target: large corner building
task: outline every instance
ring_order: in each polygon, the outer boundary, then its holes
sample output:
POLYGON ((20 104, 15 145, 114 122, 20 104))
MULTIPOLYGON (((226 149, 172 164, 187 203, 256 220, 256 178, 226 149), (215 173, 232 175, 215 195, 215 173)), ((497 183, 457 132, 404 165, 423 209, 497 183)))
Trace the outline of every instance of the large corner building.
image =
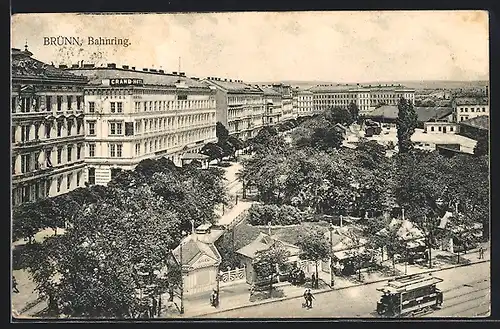
POLYGON ((119 68, 113 62, 104 67, 95 67, 91 64, 75 65, 65 71, 89 78, 89 84, 85 90, 86 159, 89 184, 106 184, 121 170, 132 170, 143 159, 166 157, 180 165, 182 156, 188 152, 197 152, 205 144, 216 140, 215 124, 216 120, 216 109, 215 90, 195 78, 187 78, 183 72, 166 73, 162 70, 150 69, 138 69, 125 65, 119 68))
POLYGON ((85 185, 84 168, 84 89, 87 79, 56 68, 32 58, 32 53, 27 50, 22 51, 13 47, 12 52, 11 130, 12 160, 12 202, 14 206, 46 197, 55 196, 85 185))

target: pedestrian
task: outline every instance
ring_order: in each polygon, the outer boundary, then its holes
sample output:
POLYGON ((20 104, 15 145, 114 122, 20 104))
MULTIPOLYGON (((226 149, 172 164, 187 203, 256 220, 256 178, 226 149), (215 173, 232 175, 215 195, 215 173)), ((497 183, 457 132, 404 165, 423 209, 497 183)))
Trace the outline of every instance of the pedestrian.
POLYGON ((309 290, 310 289, 306 288, 303 295, 304 299, 303 307, 305 307, 309 308, 309 290))
POLYGON ((316 278, 315 273, 313 273, 311 279, 311 287, 314 287, 312 288, 316 287, 316 278))
POLYGON ((17 287, 17 285, 18 285, 15 277, 13 275, 12 277, 12 288, 15 293, 19 293, 19 291, 17 287))
POLYGON ((478 257, 479 255, 478 259, 483 259, 484 257, 484 250, 482 246, 479 247, 478 255, 479 253, 478 257))
POLYGON ((313 307, 313 302, 312 302, 315 298, 311 292, 310 288, 309 290, 308 288, 307 299, 308 303, 308 307, 311 308, 313 307))
POLYGON ((210 300, 211 306, 216 307, 218 306, 218 294, 216 290, 217 289, 213 289, 213 291, 211 295, 210 300))

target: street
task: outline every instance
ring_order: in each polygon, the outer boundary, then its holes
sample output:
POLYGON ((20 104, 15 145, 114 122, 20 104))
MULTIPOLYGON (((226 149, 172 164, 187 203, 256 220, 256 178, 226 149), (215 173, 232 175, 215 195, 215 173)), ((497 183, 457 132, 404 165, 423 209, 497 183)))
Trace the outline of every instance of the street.
MULTIPOLYGON (((316 295, 312 309, 302 308, 302 297, 292 299, 269 304, 258 305, 251 307, 204 316, 210 318, 270 318, 274 317, 287 318, 337 318, 376 317, 375 308, 380 296, 376 288, 383 286, 386 282, 380 282, 356 287, 333 291, 316 295)), ((425 317, 445 317, 450 316, 457 317, 480 316, 488 316, 490 308, 490 262, 478 264, 436 272, 434 276, 442 278, 444 281, 437 286, 444 292, 444 301, 442 309, 437 310, 430 314, 425 315, 425 317)))

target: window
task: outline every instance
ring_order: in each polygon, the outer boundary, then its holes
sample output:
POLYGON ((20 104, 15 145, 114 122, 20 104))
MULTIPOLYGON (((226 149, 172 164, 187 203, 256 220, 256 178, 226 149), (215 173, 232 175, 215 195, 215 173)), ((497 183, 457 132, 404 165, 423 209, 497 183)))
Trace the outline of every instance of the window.
POLYGON ((117 111, 118 113, 122 113, 123 111, 123 103, 121 102, 117 102, 117 111))
POLYGON ((82 96, 78 96, 76 97, 77 105, 77 110, 81 110, 82 96))
POLYGON ((117 144, 117 157, 120 158, 122 157, 122 151, 123 147, 122 144, 117 144))
POLYGON ((434 127, 432 125, 431 127, 431 131, 434 131, 434 127))
POLYGON ((151 141, 149 141, 149 152, 152 152, 153 150, 153 142, 151 141))
POLYGON ((60 192, 61 191, 61 187, 63 179, 63 176, 59 176, 57 179, 57 192, 60 192))
POLYGON ((57 164, 61 164, 62 162, 62 151, 63 151, 62 147, 58 147, 57 150, 57 164))
POLYGON ((57 96, 57 111, 62 111, 62 96, 57 96))
POLYGON ((17 127, 15 126, 13 126, 11 131, 12 133, 12 138, 11 142, 14 143, 16 143, 16 135, 17 127))
POLYGON ((110 157, 116 157, 116 145, 114 144, 109 144, 110 157))
POLYGON ((95 122, 88 122, 88 134, 91 135, 95 135, 95 122))
POLYGON ((140 155, 140 145, 141 147, 140 143, 136 143, 135 146, 135 154, 136 156, 140 155))
POLYGON ((67 96, 68 110, 71 110, 72 102, 72 96, 67 96))
POLYGON ((21 155, 21 173, 23 173, 30 172, 31 154, 25 154, 21 155))
POLYGON ((67 124, 67 128, 68 136, 71 136, 71 132, 73 124, 73 121, 72 120, 68 120, 67 124))
POLYGON ((36 124, 35 125, 35 140, 38 140, 39 138, 39 134, 40 124, 38 123, 36 124))
POLYGON ((158 142, 156 139, 154 142, 154 147, 155 151, 158 150, 158 142))
POLYGON ((79 135, 81 132, 82 121, 80 120, 78 120, 77 123, 77 134, 79 135))
POLYGON ((67 162, 71 162, 72 160, 72 153, 73 147, 69 145, 67 147, 67 162))
POLYGON ((110 111, 111 113, 115 113, 116 111, 116 103, 114 102, 110 102, 110 111))
POLYGON ((46 166, 48 167, 52 167, 51 159, 52 153, 51 155, 51 150, 47 149, 45 152, 46 166))
POLYGON ((118 122, 113 122, 111 123, 110 124, 110 135, 122 135, 123 131, 122 132, 123 124, 124 123, 118 122))
POLYGON ((95 168, 88 168, 88 180, 89 184, 94 185, 95 183, 95 168))
POLYGON ((144 104, 144 110, 146 113, 147 109, 147 102, 142 103, 144 104))
POLYGON ((450 131, 454 131, 454 128, 452 127, 450 127, 450 131))
POLYGON ((71 173, 67 175, 66 188, 68 190, 72 189, 71 188, 71 184, 72 178, 73 177, 72 173, 71 173))
POLYGON ((474 108, 471 108, 471 112, 474 113, 474 108))
POLYGON ((95 157, 95 144, 92 143, 92 144, 87 145, 89 146, 89 157, 95 157))
POLYGON ((139 112, 140 110, 140 102, 135 102, 134 104, 135 108, 135 112, 139 112))
POLYGON ((91 101, 92 102, 88 102, 88 105, 89 113, 94 113, 95 111, 95 102, 91 101))
POLYGON ((30 137, 30 126, 28 125, 23 125, 25 126, 21 126, 21 140, 22 142, 29 141, 30 137))
POLYGON ((76 181, 76 186, 78 187, 80 186, 81 176, 81 171, 79 171, 77 172, 76 181))
POLYGON ((51 111, 52 103, 51 104, 52 98, 51 96, 46 96, 45 102, 46 104, 46 109, 47 111, 51 111))
POLYGON ((11 103, 11 107, 12 113, 15 113, 16 111, 16 103, 17 97, 12 97, 11 103))
POLYGON ((57 124, 57 136, 59 137, 63 136, 62 135, 63 122, 59 121, 57 124))
POLYGON ((464 111, 466 114, 468 112, 468 108, 465 108, 464 111))
POLYGON ((482 110, 482 112, 485 112, 485 107, 483 107, 482 110))

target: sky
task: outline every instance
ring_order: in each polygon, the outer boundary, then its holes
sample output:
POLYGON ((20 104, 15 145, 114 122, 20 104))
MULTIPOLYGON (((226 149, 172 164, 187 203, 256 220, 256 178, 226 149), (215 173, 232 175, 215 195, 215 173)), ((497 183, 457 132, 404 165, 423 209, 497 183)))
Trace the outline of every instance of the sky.
POLYGON ((221 13, 92 15, 86 14, 17 14, 11 17, 11 47, 23 49, 26 42, 34 58, 49 63, 70 65, 82 61, 99 65, 109 63, 134 66, 138 69, 147 68, 163 69, 168 72, 178 71, 180 57, 181 69, 186 75, 203 78, 210 76, 254 82, 287 80, 304 81, 329 81, 341 83, 385 81, 456 80, 487 80, 489 75, 488 18, 487 11, 380 11, 344 12, 269 12, 221 13), (105 45, 88 45, 88 37, 129 38, 129 47, 105 45), (44 37, 78 37, 84 45, 44 45, 44 37))

